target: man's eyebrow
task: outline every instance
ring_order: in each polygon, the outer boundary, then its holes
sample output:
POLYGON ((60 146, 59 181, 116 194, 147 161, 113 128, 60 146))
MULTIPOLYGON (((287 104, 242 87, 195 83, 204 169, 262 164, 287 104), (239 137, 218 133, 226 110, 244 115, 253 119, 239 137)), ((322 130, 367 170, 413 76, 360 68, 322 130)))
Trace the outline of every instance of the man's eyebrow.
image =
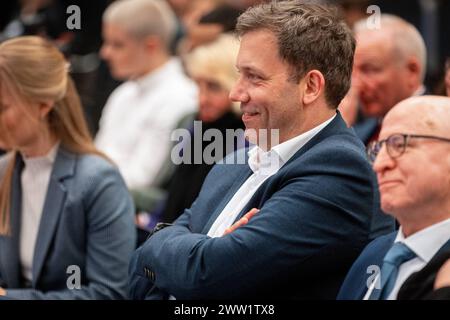
POLYGON ((253 66, 249 65, 245 65, 240 67, 238 66, 236 66, 236 67, 238 71, 242 71, 256 73, 263 76, 265 75, 265 73, 262 69, 256 68, 253 66))

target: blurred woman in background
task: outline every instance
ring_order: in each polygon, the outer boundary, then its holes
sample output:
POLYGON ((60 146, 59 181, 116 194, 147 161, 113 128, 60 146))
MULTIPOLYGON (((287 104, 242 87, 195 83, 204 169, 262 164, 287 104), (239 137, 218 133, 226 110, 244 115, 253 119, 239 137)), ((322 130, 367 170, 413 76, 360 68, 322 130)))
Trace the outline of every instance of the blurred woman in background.
POLYGON ((239 47, 239 40, 232 35, 224 34, 214 41, 197 47, 183 58, 187 72, 196 83, 199 89, 199 104, 197 112, 188 115, 181 119, 176 129, 185 129, 189 131, 190 137, 189 141, 181 141, 183 163, 175 165, 170 153, 166 161, 168 167, 161 172, 160 183, 148 188, 133 191, 133 196, 137 210, 137 225, 139 226, 138 243, 145 241, 148 233, 143 230, 150 230, 159 222, 173 222, 185 209, 190 207, 197 196, 207 175, 215 163, 227 155, 227 152, 232 152, 245 145, 243 125, 240 109, 229 100, 229 93, 232 86, 237 80, 238 75, 235 64, 239 47), (203 135, 208 129, 213 129, 224 138, 217 153, 212 154, 212 161, 205 161, 204 154, 212 150, 205 148, 218 141, 204 141, 203 135), (227 129, 231 129, 237 136, 231 141, 226 141, 227 129), (201 135, 196 135, 197 130, 194 130, 195 121, 201 125, 201 135))
POLYGON ((201 121, 203 132, 209 129, 219 130, 223 138, 223 142, 221 155, 226 156, 227 152, 233 152, 238 148, 243 146, 243 124, 239 107, 233 105, 229 98, 229 93, 233 84, 237 81, 238 75, 235 64, 240 42, 232 35, 222 35, 215 41, 198 47, 185 57, 185 63, 188 73, 197 84, 199 91, 199 109, 187 127, 191 133, 191 142, 187 148, 191 148, 190 153, 191 157, 190 162, 177 165, 169 186, 166 204, 161 220, 165 222, 171 222, 183 213, 184 209, 190 207, 197 196, 206 177, 215 163, 207 163, 204 158, 205 149, 212 141, 203 141, 202 136, 194 136, 194 120, 201 121), (241 129, 242 135, 233 141, 226 141, 226 129, 241 129), (201 150, 202 154, 196 157, 202 159, 201 163, 195 163, 195 146, 194 139, 198 139, 198 145, 202 146, 201 150), (227 148, 227 143, 232 145, 227 148))

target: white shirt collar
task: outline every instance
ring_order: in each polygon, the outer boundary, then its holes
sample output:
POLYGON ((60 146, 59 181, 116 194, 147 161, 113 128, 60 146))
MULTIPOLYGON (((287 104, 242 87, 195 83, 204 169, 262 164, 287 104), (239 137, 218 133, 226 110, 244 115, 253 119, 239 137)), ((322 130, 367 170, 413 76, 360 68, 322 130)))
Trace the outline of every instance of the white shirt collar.
POLYGON ((167 81, 168 75, 179 71, 175 69, 182 69, 180 61, 176 57, 172 57, 165 63, 154 70, 143 76, 134 80, 131 80, 131 82, 136 84, 137 87, 140 92, 144 92, 164 81, 167 81))
POLYGON ((251 169, 255 173, 265 175, 271 175, 275 173, 302 147, 331 122, 336 117, 336 113, 334 116, 312 129, 286 141, 273 147, 268 151, 266 152, 258 146, 256 146, 248 151, 248 157, 249 155, 248 163, 251 169))
POLYGON ((419 258, 428 263, 432 258, 438 251, 450 238, 450 219, 448 219, 443 221, 426 228, 406 238, 405 239, 401 226, 398 232, 395 242, 403 242, 411 249, 416 253, 419 258))
POLYGON ((58 141, 49 151, 46 155, 41 156, 37 157, 28 157, 22 156, 24 162, 26 166, 30 165, 35 166, 40 164, 44 165, 45 164, 52 165, 54 162, 56 158, 57 153, 60 142, 58 141))

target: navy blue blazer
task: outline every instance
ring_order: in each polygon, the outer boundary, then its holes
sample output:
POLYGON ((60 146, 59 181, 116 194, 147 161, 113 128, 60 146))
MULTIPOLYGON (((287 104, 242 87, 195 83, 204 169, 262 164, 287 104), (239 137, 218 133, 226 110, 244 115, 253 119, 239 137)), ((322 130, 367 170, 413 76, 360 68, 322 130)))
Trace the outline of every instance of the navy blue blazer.
MULTIPOLYGON (((374 278, 375 273, 368 267, 375 266, 381 268, 384 256, 391 247, 397 235, 397 231, 393 233, 377 238, 368 245, 354 263, 347 275, 337 297, 338 300, 359 300, 363 299, 368 290, 368 286, 374 278)), ((435 277, 438 267, 434 266, 438 260, 441 266, 444 261, 443 255, 448 256, 448 250, 450 250, 450 241, 448 241, 435 255, 425 267, 420 271, 413 273, 404 283, 400 289, 398 295, 398 299, 423 299, 427 293, 431 292, 435 277), (432 275, 432 282, 430 279, 429 275, 432 275), (422 280, 426 277, 427 281, 422 280), (421 279, 419 282, 417 279, 421 279)))
POLYGON ((124 182, 117 170, 103 158, 93 155, 76 155, 60 147, 53 166, 35 246, 33 262, 31 288, 22 288, 19 247, 21 219, 21 182, 20 178, 23 162, 20 156, 17 157, 13 178, 11 212, 11 236, 0 236, 0 281, 6 288, 8 297, 18 299, 119 299, 127 297, 127 271, 130 258, 135 247, 134 207, 124 182), (79 266, 81 280, 81 289, 69 289, 68 283, 72 285, 76 283, 70 276, 75 274, 68 266, 79 266))
POLYGON ((130 265, 130 292, 133 299, 164 299, 170 293, 178 299, 287 298, 317 298, 334 299, 348 269, 370 238, 393 230, 393 221, 388 217, 374 219, 374 188, 375 182, 373 172, 365 157, 364 146, 338 114, 335 119, 296 153, 278 172, 263 183, 236 219, 254 207, 261 210, 248 224, 223 237, 211 238, 206 235, 211 226, 228 202, 252 172, 247 164, 228 164, 233 157, 245 157, 247 150, 243 148, 225 159, 225 164, 217 164, 208 175, 198 197, 190 209, 186 209, 173 226, 158 231, 136 251, 130 265))

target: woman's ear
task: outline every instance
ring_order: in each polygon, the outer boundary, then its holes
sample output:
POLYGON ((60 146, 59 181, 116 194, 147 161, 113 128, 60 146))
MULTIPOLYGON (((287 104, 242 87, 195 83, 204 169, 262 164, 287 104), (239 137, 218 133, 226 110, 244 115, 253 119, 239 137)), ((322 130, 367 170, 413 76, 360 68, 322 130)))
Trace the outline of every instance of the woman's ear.
POLYGON ((316 70, 311 70, 304 76, 303 81, 304 82, 303 89, 304 90, 302 98, 303 105, 308 105, 312 103, 318 99, 322 93, 324 89, 325 84, 325 80, 323 75, 320 71, 316 70))
POLYGON ((53 108, 55 103, 51 100, 45 100, 47 101, 43 101, 39 102, 39 116, 41 120, 45 119, 49 113, 53 108))

